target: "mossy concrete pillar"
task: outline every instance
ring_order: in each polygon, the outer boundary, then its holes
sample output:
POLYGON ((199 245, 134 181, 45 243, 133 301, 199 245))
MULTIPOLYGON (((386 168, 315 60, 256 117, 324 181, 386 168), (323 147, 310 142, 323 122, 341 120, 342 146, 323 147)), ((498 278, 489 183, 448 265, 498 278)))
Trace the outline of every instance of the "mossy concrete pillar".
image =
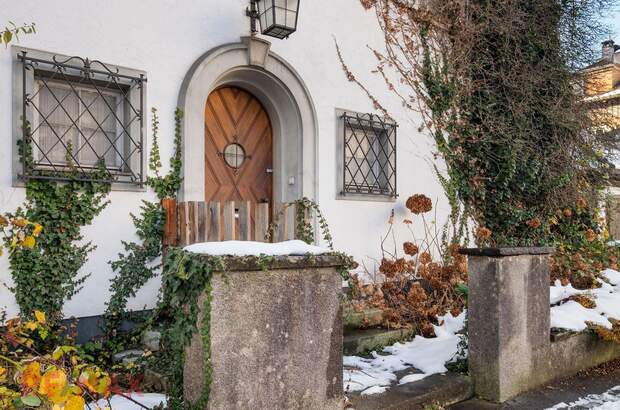
POLYGON ((548 380, 550 337, 550 324, 549 265, 552 248, 483 248, 479 249, 467 249, 462 252, 468 256, 469 287, 468 308, 469 364, 476 394, 484 399, 501 402, 548 380))
MULTIPOLYGON (((342 364, 342 322, 341 301, 342 279, 339 272, 342 259, 327 255, 315 256, 292 256, 268 258, 226 258, 225 265, 228 271, 215 273, 211 278, 210 349, 212 369, 208 409, 283 409, 341 409, 343 401, 342 364)), ((185 351, 184 376, 184 396, 190 402, 196 402, 201 396, 205 376, 203 366, 204 350, 203 339, 199 330, 185 351)), ((199 312, 197 324, 200 330, 204 312, 199 312)), ((204 293, 197 306, 203 306, 204 293)), ((192 254, 198 259, 203 255, 192 254)))

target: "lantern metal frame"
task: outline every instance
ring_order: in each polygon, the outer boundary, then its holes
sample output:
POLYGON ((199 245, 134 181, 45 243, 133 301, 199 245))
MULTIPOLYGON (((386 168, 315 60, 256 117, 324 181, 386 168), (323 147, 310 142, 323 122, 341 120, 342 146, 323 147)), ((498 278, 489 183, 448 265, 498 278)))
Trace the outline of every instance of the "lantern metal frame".
MULTIPOLYGON (((253 36, 260 31, 258 31, 257 20, 259 22, 262 34, 280 39, 284 39, 288 37, 297 30, 300 4, 301 0, 297 0, 297 8, 295 12, 295 20, 293 28, 282 24, 278 24, 276 17, 276 11, 279 7, 274 4, 269 10, 260 10, 258 6, 260 0, 250 0, 250 7, 246 9, 246 15, 251 18, 251 32, 253 36), (268 27, 262 27, 260 21, 262 16, 269 12, 272 13, 272 18, 273 24, 268 27)), ((290 11, 287 7, 284 11, 290 11)))

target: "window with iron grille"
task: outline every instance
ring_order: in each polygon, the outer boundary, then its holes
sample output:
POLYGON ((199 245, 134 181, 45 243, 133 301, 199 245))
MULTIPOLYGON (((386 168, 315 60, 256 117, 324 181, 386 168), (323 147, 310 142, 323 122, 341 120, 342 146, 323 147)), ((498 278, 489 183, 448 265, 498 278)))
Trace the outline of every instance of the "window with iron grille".
POLYGON ((46 59, 23 50, 16 56, 21 66, 21 119, 30 126, 30 134, 24 140, 29 144, 30 160, 22 161, 20 179, 91 180, 142 186, 144 182, 144 96, 146 79, 144 74, 129 74, 125 70, 109 66, 99 61, 73 57, 50 56, 46 59))
POLYGON ((341 152, 342 156, 342 171, 341 195, 369 195, 394 198, 397 196, 396 185, 396 133, 397 125, 393 122, 372 114, 363 114, 344 112, 341 116, 342 125, 341 129, 343 141, 341 152))

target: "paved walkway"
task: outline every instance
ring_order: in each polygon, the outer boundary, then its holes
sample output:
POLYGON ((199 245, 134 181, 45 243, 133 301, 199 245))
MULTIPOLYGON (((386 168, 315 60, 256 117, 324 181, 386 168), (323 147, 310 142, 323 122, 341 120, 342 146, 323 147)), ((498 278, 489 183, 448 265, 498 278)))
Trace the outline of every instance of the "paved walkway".
MULTIPOLYGON (((615 387, 620 385, 620 359, 581 373, 573 377, 559 381, 547 386, 521 395, 501 405, 494 404, 473 399, 448 407, 452 410, 480 410, 503 409, 526 410, 540 410, 550 408, 562 402, 567 404, 575 402, 589 395, 600 395, 615 387)), ((609 394, 607 399, 603 398, 604 404, 600 401, 582 400, 578 405, 567 407, 560 407, 561 409, 580 410, 598 408, 608 410, 620 410, 620 398, 617 391, 609 394)))

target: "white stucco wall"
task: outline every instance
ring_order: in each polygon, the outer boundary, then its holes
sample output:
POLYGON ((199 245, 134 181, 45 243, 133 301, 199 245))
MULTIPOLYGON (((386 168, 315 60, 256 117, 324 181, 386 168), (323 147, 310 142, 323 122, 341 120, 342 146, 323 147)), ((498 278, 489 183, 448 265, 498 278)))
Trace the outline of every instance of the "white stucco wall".
MULTIPOLYGON (((380 238, 386 229, 390 210, 395 207, 398 221, 405 217, 404 201, 410 194, 419 192, 442 201, 438 214, 440 222, 445 219, 447 208, 432 168, 431 146, 428 138, 417 133, 419 122, 413 113, 402 110, 400 103, 386 91, 381 79, 370 73, 375 59, 365 45, 381 46, 382 42, 373 14, 365 12, 356 0, 302 0, 298 31, 287 40, 270 39, 273 50, 295 68, 305 83, 314 102, 318 120, 318 201, 329 222, 338 249, 349 253, 369 267, 380 257, 380 238), (334 37, 338 39, 348 64, 390 110, 398 123, 398 189, 400 197, 396 203, 336 200, 336 108, 373 113, 372 105, 356 85, 346 80, 336 55, 334 37)), ((162 158, 168 158, 172 150, 173 114, 183 78, 194 61, 206 51, 225 43, 238 42, 240 37, 249 33, 249 21, 245 15, 246 0, 109 0, 97 3, 83 0, 59 0, 51 3, 34 0, 9 1, 0 0, 1 20, 36 23, 37 34, 21 37, 19 45, 67 55, 76 55, 145 71, 148 77, 147 106, 159 109, 162 158)), ((80 294, 65 305, 65 316, 88 316, 102 313, 108 296, 108 283, 113 274, 107 262, 121 251, 121 240, 134 240, 134 230, 128 212, 137 212, 142 199, 154 199, 153 193, 111 192, 111 203, 92 225, 83 229, 85 237, 98 245, 83 270, 92 273, 80 294)), ((11 52, 0 48, 0 142, 0 212, 13 210, 24 201, 24 189, 11 187, 11 124, 13 115, 20 115, 11 112, 11 52)), ((152 305, 156 298, 158 283, 155 279, 130 302, 133 309, 152 305)), ((10 316, 18 311, 10 292, 3 285, 0 289, 0 308, 6 307, 10 316)), ((6 259, 0 259, 0 281, 10 286, 10 275, 6 259)), ((146 138, 150 144, 150 130, 146 138)))

